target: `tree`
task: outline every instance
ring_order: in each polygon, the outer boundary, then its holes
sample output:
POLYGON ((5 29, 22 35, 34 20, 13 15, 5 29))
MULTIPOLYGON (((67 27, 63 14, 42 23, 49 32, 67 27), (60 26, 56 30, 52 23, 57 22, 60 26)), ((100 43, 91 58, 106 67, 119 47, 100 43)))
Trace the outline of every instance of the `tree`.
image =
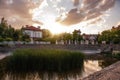
POLYGON ((108 43, 110 43, 111 36, 110 33, 111 35, 110 30, 105 30, 107 31, 103 31, 101 35, 99 36, 98 40, 99 42, 106 41, 108 43))
POLYGON ((78 41, 81 41, 82 40, 81 31, 79 30, 74 30, 73 33, 73 40, 76 41, 74 40, 78 41))
POLYGON ((3 18, 1 19, 0 28, 0 36, 4 38, 6 37, 6 33, 5 32, 8 28, 8 26, 7 21, 3 18))
POLYGON ((1 36, 0 38, 0 42, 3 42, 4 40, 1 36))
POLYGON ((30 39, 29 35, 25 34, 23 34, 22 37, 22 41, 30 42, 28 41, 30 41, 30 39))
MULTIPOLYGON (((52 33, 47 29, 43 29, 42 32, 42 40, 45 41, 49 41, 51 39, 52 35, 52 33)), ((40 38, 40 40, 41 40, 41 39, 40 38)))
POLYGON ((7 19, 6 21, 3 17, 1 20, 0 27, 0 37, 2 42, 4 40, 9 41, 13 40, 16 41, 23 40, 24 37, 26 41, 26 38, 29 42, 30 38, 27 36, 29 35, 23 34, 22 29, 17 29, 16 31, 13 27, 12 29, 12 26, 7 24, 7 19))
POLYGON ((46 38, 48 38, 52 36, 52 34, 48 29, 43 29, 42 31, 44 40, 46 38))
POLYGON ((99 42, 106 41, 108 43, 113 43, 117 44, 120 43, 120 31, 119 26, 115 28, 114 26, 111 30, 106 30, 102 32, 100 36, 99 35, 98 40, 99 42))

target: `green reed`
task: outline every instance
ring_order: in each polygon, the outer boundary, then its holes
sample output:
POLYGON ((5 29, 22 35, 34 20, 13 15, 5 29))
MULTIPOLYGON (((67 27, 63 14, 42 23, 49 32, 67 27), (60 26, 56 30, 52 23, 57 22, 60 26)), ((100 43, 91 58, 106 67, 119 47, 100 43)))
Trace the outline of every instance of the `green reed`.
POLYGON ((45 72, 63 72, 76 69, 79 69, 83 67, 83 63, 84 55, 82 53, 78 52, 64 50, 50 49, 19 49, 15 51, 14 50, 13 55, 10 56, 8 61, 7 62, 6 67, 7 65, 7 71, 13 72, 17 73, 15 72, 42 72, 40 71, 45 72))

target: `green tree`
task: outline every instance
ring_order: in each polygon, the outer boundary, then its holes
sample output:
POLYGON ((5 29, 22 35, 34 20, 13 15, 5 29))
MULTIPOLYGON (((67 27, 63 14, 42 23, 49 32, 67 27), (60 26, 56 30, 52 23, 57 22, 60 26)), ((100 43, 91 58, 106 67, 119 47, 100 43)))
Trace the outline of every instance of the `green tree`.
POLYGON ((6 20, 3 18, 1 19, 0 28, 0 35, 2 38, 6 38, 6 30, 8 29, 8 25, 6 20))
POLYGON ((25 34, 23 34, 21 40, 22 38, 22 42, 23 41, 29 42, 30 40, 30 39, 29 35, 25 34))
POLYGON ((0 42, 3 42, 4 40, 1 36, 0 38, 0 42))
POLYGON ((16 31, 13 27, 12 29, 12 26, 7 24, 7 20, 6 20, 3 18, 2 17, 0 24, 0 37, 2 42, 2 40, 11 41, 11 40, 16 41, 23 40, 24 37, 26 41, 26 37, 29 42, 29 38, 25 33, 24 35, 22 29, 17 29, 16 31))
POLYGON ((19 30, 15 30, 15 32, 13 34, 13 39, 14 41, 18 41, 20 39, 19 34, 19 30))
POLYGON ((105 30, 107 31, 103 31, 101 35, 99 36, 98 40, 99 42, 106 41, 108 43, 110 43, 111 37, 110 33, 111 35, 110 30, 105 30))
POLYGON ((73 33, 73 40, 76 41, 74 40, 78 41, 81 41, 82 40, 81 31, 79 30, 74 30, 73 33))
POLYGON ((65 40, 63 41, 68 40, 72 40, 72 34, 68 33, 61 33, 59 36, 59 40, 65 40))
POLYGON ((106 30, 102 32, 100 36, 99 35, 98 40, 99 42, 106 41, 108 43, 113 43, 117 44, 120 43, 120 31, 119 26, 115 28, 114 26, 111 30, 106 30))
POLYGON ((47 29, 43 29, 42 31, 42 35, 43 39, 46 39, 51 37, 52 35, 52 33, 47 29))

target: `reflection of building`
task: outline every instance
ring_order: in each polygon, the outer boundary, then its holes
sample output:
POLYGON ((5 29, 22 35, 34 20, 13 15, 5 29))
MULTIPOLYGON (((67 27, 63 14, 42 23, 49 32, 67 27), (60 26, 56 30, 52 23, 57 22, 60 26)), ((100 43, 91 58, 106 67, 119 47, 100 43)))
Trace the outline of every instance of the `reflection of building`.
POLYGON ((97 42, 98 35, 96 34, 84 34, 82 35, 84 42, 84 44, 96 44, 97 42))
POLYGON ((27 26, 23 28, 24 33, 29 35, 31 39, 31 41, 35 41, 34 40, 42 38, 42 31, 39 26, 38 28, 37 28, 33 26, 31 26, 25 25, 27 26))

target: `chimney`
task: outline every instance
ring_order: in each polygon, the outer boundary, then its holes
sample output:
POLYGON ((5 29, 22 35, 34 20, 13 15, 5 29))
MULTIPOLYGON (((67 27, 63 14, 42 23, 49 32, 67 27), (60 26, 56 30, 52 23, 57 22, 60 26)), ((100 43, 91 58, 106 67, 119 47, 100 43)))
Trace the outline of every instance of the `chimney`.
POLYGON ((39 29, 42 27, 38 26, 39 29))
POLYGON ((26 27, 29 27, 29 25, 26 25, 26 27))

